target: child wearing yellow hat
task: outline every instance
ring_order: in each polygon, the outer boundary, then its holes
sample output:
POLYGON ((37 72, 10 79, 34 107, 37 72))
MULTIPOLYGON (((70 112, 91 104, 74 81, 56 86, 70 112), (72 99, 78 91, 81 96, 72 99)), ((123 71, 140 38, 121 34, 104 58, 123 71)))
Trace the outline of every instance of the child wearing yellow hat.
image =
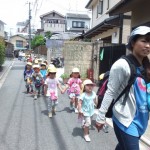
POLYGON ((56 79, 56 73, 57 71, 55 67, 51 67, 48 72, 47 77, 45 81, 44 88, 44 92, 47 98, 48 106, 48 115, 51 119, 54 114, 55 114, 56 110, 56 106, 58 103, 58 90, 57 90, 59 87, 60 91, 62 91, 61 87, 59 83, 58 79, 56 79))

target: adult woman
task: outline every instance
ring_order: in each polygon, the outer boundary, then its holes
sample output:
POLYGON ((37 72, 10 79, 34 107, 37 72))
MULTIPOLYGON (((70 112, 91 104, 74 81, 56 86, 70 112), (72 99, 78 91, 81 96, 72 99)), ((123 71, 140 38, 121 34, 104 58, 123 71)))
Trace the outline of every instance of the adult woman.
MULTIPOLYGON (((124 96, 121 97, 118 102, 114 105, 113 110, 113 120, 114 130, 119 143, 117 144, 116 149, 117 150, 139 150, 139 140, 141 136, 142 135, 143 135, 147 127, 149 115, 147 104, 147 99, 146 84, 145 80, 139 77, 137 77, 133 85, 131 87, 125 105, 123 104, 124 96)), ((105 94, 103 101, 96 119, 96 126, 98 130, 102 129, 103 126, 105 122, 105 115, 113 99, 116 99, 117 97, 126 86, 128 83, 129 78, 130 80, 131 73, 129 65, 126 61, 125 59, 118 59, 113 65, 110 71, 109 81, 108 84, 108 88, 105 94)), ((150 52, 150 28, 145 26, 140 26, 133 30, 129 39, 129 43, 128 43, 127 47, 132 53, 132 58, 133 60, 136 64, 137 73, 142 75, 141 71, 141 67, 145 68, 144 64, 146 64, 147 56, 150 52)))

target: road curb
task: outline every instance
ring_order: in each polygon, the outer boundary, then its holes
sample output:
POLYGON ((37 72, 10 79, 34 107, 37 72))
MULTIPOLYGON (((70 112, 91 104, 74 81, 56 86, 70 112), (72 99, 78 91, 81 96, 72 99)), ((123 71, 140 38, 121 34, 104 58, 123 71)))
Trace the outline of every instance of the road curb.
POLYGON ((9 69, 11 66, 12 68, 12 66, 14 62, 14 60, 12 60, 12 62, 8 65, 4 71, 2 71, 2 74, 0 76, 0 80, 1 80, 9 69))
POLYGON ((147 137, 146 139, 143 135, 140 140, 142 142, 148 146, 150 146, 150 139, 149 141, 147 137))

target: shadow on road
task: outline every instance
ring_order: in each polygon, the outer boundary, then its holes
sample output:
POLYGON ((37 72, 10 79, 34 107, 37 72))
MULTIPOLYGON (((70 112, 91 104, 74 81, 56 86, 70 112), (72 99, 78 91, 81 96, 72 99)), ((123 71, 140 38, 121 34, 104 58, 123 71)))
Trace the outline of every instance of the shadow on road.
POLYGON ((83 129, 80 127, 75 127, 73 130, 72 134, 74 137, 79 136, 81 136, 83 139, 83 129))
POLYGON ((48 110, 45 110, 41 111, 41 113, 47 116, 48 116, 48 110))
POLYGON ((64 109, 57 111, 60 112, 66 111, 67 113, 71 113, 75 111, 71 111, 69 107, 65 107, 64 109))

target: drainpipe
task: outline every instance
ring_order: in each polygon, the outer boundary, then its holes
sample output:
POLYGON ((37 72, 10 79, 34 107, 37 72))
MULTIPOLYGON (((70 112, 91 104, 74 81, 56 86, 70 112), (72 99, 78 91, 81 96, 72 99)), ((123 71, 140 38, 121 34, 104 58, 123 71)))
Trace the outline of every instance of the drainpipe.
POLYGON ((123 29, 123 14, 119 14, 120 18, 120 25, 119 38, 119 44, 122 44, 122 37, 123 33, 122 35, 123 29))

